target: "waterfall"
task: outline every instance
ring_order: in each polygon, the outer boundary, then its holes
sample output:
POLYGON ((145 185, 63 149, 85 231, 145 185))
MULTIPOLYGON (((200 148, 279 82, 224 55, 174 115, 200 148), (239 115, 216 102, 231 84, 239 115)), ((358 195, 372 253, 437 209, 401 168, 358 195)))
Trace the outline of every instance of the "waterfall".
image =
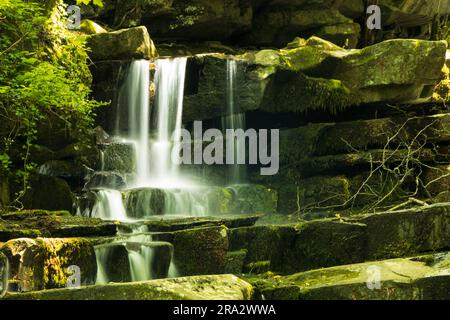
MULTIPOLYGON (((228 59, 227 62, 226 92, 227 114, 222 117, 222 129, 225 133, 227 129, 241 129, 245 130, 245 113, 238 113, 239 109, 236 103, 236 93, 237 89, 236 85, 237 65, 236 60, 228 59)), ((243 183, 246 178, 246 170, 245 165, 239 165, 237 162, 238 155, 245 153, 245 150, 241 150, 243 146, 239 145, 235 140, 234 147, 234 154, 235 162, 230 166, 229 170, 228 183, 233 184, 243 183)))
POLYGON ((97 191, 97 200, 93 208, 92 213, 92 217, 96 218, 100 218, 108 220, 126 221, 127 219, 126 211, 124 206, 121 192, 116 190, 111 190, 105 189, 97 191))
MULTIPOLYGON (((114 174, 131 174, 133 179, 123 179, 130 182, 120 189, 128 192, 126 206, 121 191, 110 189, 96 190, 96 202, 91 212, 91 216, 109 220, 132 222, 144 218, 148 218, 153 214, 172 214, 194 216, 207 215, 208 198, 202 188, 183 178, 179 172, 178 167, 172 160, 172 152, 181 139, 184 87, 187 58, 159 59, 155 64, 156 73, 155 78, 156 95, 151 115, 150 111, 150 66, 148 61, 141 60, 131 62, 127 70, 118 94, 118 106, 116 113, 114 141, 133 146, 134 172, 119 172, 114 174), (163 200, 163 211, 152 207, 155 197, 163 200), (128 206, 130 195, 133 191, 139 193, 132 206, 128 206)), ((154 242, 143 224, 137 226, 129 224, 133 229, 132 234, 123 235, 127 240, 121 239, 105 245, 96 246, 97 272, 97 284, 121 281, 141 281, 170 276, 174 277, 178 275, 177 268, 172 260, 173 248, 161 242, 154 242)), ((105 154, 102 154, 102 170, 105 170, 105 154)))
POLYGON ((151 248, 144 246, 140 246, 139 250, 136 251, 132 250, 128 250, 129 262, 130 263, 131 279, 134 282, 139 281, 152 280, 152 272, 151 268, 153 257, 153 253, 151 248))
POLYGON ((101 248, 95 248, 96 261, 97 265, 97 271, 96 284, 105 284, 109 283, 109 277, 107 272, 104 268, 110 263, 109 259, 110 255, 110 252, 108 247, 103 247, 101 248))
POLYGON ((148 182, 149 178, 149 141, 150 101, 149 93, 150 87, 150 62, 146 60, 131 61, 124 83, 119 92, 119 108, 126 108, 126 115, 128 119, 127 128, 123 128, 125 124, 121 119, 121 112, 118 113, 116 123, 116 133, 126 141, 131 142, 135 147, 136 176, 135 181, 136 185, 141 186, 148 182))
POLYGON ((129 235, 126 242, 116 241, 106 245, 100 245, 95 248, 97 264, 97 284, 106 284, 112 281, 121 281, 125 280, 134 281, 144 281, 153 279, 153 272, 152 268, 154 257, 153 249, 149 245, 152 241, 152 237, 148 234, 148 230, 146 226, 131 226, 133 230, 131 235, 129 235), (129 270, 115 270, 111 264, 118 264, 117 260, 122 261, 126 258, 129 270), (123 276, 126 279, 118 279, 123 276))
POLYGON ((156 136, 151 142, 150 151, 150 170, 152 186, 165 187, 171 187, 177 184, 180 180, 178 173, 178 166, 174 164, 171 158, 173 148, 180 140, 180 131, 182 123, 183 101, 186 66, 187 58, 176 58, 174 59, 159 59, 156 63, 156 73, 155 77, 156 91, 155 116, 156 136))

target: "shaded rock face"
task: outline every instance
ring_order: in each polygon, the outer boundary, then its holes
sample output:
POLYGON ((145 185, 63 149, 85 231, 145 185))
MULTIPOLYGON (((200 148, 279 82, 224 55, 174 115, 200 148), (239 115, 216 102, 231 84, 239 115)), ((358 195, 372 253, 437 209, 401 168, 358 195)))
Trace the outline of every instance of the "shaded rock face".
POLYGON ((99 13, 92 13, 92 15, 117 28, 145 25, 151 30, 153 36, 159 40, 181 40, 185 41, 218 40, 247 45, 262 45, 283 47, 295 36, 308 37, 312 35, 320 36, 337 44, 353 48, 359 43, 370 44, 388 39, 413 37, 430 40, 439 39, 438 20, 441 24, 450 13, 449 5, 438 0, 421 0, 413 2, 384 0, 376 2, 372 1, 354 0, 347 1, 321 0, 272 1, 268 0, 249 1, 197 0, 188 2, 175 0, 139 1, 113 0, 99 13), (369 4, 377 4, 382 8, 382 30, 365 31, 366 9, 369 4))
POLYGON ((87 46, 91 49, 90 58, 94 61, 121 59, 149 59, 158 55, 146 28, 144 27, 137 27, 135 28, 127 29, 111 32, 100 33, 89 36, 87 46))
POLYGON ((422 256, 406 259, 387 260, 342 266, 300 273, 277 279, 277 283, 271 279, 254 279, 250 281, 256 288, 256 296, 263 296, 267 299, 310 300, 318 299, 323 300, 366 300, 370 299, 379 300, 406 300, 449 299, 448 287, 450 283, 449 275, 449 253, 422 256))
MULTIPOLYGON (((384 42, 359 50, 345 50, 315 36, 306 41, 299 39, 282 50, 265 50, 257 52, 251 52, 235 57, 238 61, 236 100, 238 112, 257 110, 273 113, 294 112, 300 113, 322 110, 333 113, 363 103, 386 102, 405 102, 427 97, 432 93, 428 89, 439 81, 445 60, 446 43, 415 40, 393 40, 384 42)), ((227 113, 225 104, 226 84, 224 77, 226 73, 226 58, 219 55, 205 55, 191 58, 188 63, 187 72, 187 84, 184 113, 184 121, 210 119, 227 113)))
POLYGON ((10 294, 5 299, 42 300, 151 300, 250 300, 253 292, 252 286, 248 283, 233 275, 207 275, 205 276, 199 276, 169 279, 155 280, 136 283, 116 284, 92 286, 79 289, 59 289, 28 293, 18 295, 10 294))
POLYGON ((30 189, 25 194, 22 201, 25 208, 30 209, 59 210, 66 210, 72 212, 75 199, 70 187, 66 181, 60 178, 43 175, 36 175, 31 177, 30 182, 30 189))
POLYGON ((360 27, 351 20, 343 15, 336 9, 308 9, 304 10, 300 9, 276 8, 269 8, 259 12, 255 17, 255 22, 253 30, 250 34, 245 36, 243 42, 261 45, 283 47, 296 36, 300 35, 306 37, 316 34, 339 45, 347 45, 347 47, 355 48, 358 42, 360 27))
POLYGON ((372 214, 362 215, 346 219, 325 219, 281 226, 271 225, 259 225, 248 227, 231 229, 229 233, 229 241, 230 251, 248 250, 244 263, 249 266, 256 263, 266 262, 270 264, 270 270, 285 274, 289 274, 301 271, 373 260, 403 257, 431 251, 445 250, 450 242, 448 235, 449 224, 448 211, 448 204, 441 204, 419 209, 410 209, 372 214))
POLYGON ((147 25, 151 31, 153 36, 162 37, 204 40, 212 39, 221 40, 230 38, 234 34, 242 32, 250 28, 252 21, 252 8, 249 2, 236 0, 227 1, 217 0, 172 1, 168 0, 139 3, 132 1, 118 0, 113 24, 124 26, 147 25), (135 13, 130 15, 130 10, 135 13))
MULTIPOLYGON (((447 145, 449 140, 449 115, 445 113, 431 116, 408 117, 400 116, 387 118, 331 123, 317 123, 291 129, 281 129, 280 134, 280 171, 276 177, 261 177, 256 173, 249 175, 252 182, 270 186, 279 192, 278 212, 287 213, 297 213, 306 207, 313 208, 350 205, 364 206, 378 200, 375 194, 367 194, 354 197, 373 169, 382 164, 394 167, 408 158, 408 148, 414 140, 425 146, 421 149, 416 149, 414 158, 417 163, 432 163, 436 160, 446 162, 445 148, 441 151, 439 145, 447 145), (391 139, 390 146, 385 144, 391 139)), ((415 193, 415 179, 420 178, 424 186, 420 191, 427 197, 445 191, 446 171, 445 166, 431 165, 432 168, 417 169, 411 172, 409 180, 404 182, 388 200, 394 202, 405 197, 405 195, 415 193)), ((386 194, 390 189, 379 182, 384 180, 387 185, 397 184, 401 177, 380 171, 375 173, 377 178, 369 179, 369 185, 382 194, 386 194)))
POLYGON ((102 145, 103 157, 103 171, 114 171, 122 173, 130 173, 134 172, 135 168, 134 158, 133 154, 136 152, 132 144, 128 143, 112 143, 108 144, 102 145))
POLYGON ((92 246, 87 240, 75 238, 69 239, 46 238, 30 239, 23 238, 9 241, 2 246, 0 250, 7 256, 11 264, 11 277, 10 286, 12 286, 14 291, 30 291, 66 287, 69 278, 73 273, 66 269, 70 266, 75 265, 81 269, 81 283, 85 285, 92 284, 95 282, 97 266, 96 267, 95 253, 92 246))
POLYGON ((125 178, 120 173, 112 172, 94 172, 90 177, 86 184, 85 184, 84 188, 88 190, 93 189, 99 189, 103 188, 120 190, 122 188, 126 186, 125 178))
POLYGON ((104 61, 99 61, 91 65, 90 69, 93 75, 92 92, 93 97, 98 101, 111 102, 109 107, 100 108, 97 112, 98 113, 96 121, 108 132, 113 132, 114 128, 114 121, 116 113, 118 101, 117 95, 119 87, 125 76, 125 71, 130 62, 125 60, 108 60, 104 61))

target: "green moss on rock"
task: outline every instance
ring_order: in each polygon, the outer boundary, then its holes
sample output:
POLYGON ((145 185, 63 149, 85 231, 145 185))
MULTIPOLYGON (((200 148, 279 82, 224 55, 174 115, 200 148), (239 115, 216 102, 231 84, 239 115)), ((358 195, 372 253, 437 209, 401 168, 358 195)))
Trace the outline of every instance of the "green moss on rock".
POLYGON ((61 289, 49 290, 19 294, 10 294, 5 297, 6 300, 217 300, 248 300, 252 297, 253 289, 250 284, 232 275, 214 275, 210 276, 200 276, 180 278, 156 280, 134 283, 115 284, 91 286, 79 289, 61 289))
POLYGON ((29 239, 24 238, 20 239, 12 240, 4 244, 0 250, 8 257, 11 263, 11 278, 12 286, 18 291, 30 291, 65 287, 68 281, 68 277, 72 275, 67 269, 70 266, 75 265, 81 268, 81 282, 84 284, 94 284, 96 277, 97 267, 94 249, 88 241, 80 238, 61 239, 55 238, 47 238, 29 239))
POLYGON ((173 236, 174 254, 174 261, 181 275, 219 274, 223 273, 225 269, 227 251, 229 247, 228 236, 228 229, 224 226, 217 226, 219 227, 199 228, 180 231, 175 232, 173 236))

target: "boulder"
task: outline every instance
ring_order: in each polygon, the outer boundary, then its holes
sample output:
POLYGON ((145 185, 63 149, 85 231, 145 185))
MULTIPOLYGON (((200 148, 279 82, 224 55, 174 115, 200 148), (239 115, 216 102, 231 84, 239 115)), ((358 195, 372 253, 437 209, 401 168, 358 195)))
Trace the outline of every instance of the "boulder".
POLYGON ((228 229, 224 226, 208 227, 185 230, 175 232, 173 236, 174 254, 174 262, 177 267, 180 274, 185 275, 218 274, 224 273, 227 258, 226 258, 229 245, 228 238, 228 229))
POLYGON ((317 268, 364 261, 365 257, 366 229, 363 224, 355 224, 329 220, 318 220, 310 222, 280 226, 274 226, 268 225, 234 229, 230 230, 230 250, 246 249, 248 253, 245 261, 247 272, 258 273, 261 262, 267 262, 271 271, 280 272, 284 274, 294 273, 303 270, 309 270, 317 268))
POLYGON ((252 286, 246 282, 233 275, 205 275, 199 276, 156 280, 134 283, 115 284, 91 286, 79 289, 59 289, 19 294, 8 294, 4 299, 17 300, 217 300, 250 300, 252 293, 252 286))
POLYGON ((95 172, 90 175, 89 180, 85 183, 84 189, 88 190, 97 189, 111 189, 120 190, 126 186, 125 178, 122 174, 115 172, 105 171, 107 172, 95 172))
POLYGON ((108 31, 106 30, 98 24, 91 20, 87 19, 86 19, 84 20, 83 20, 80 26, 80 31, 89 35, 102 33, 106 33, 108 31))
POLYGON ((235 107, 235 112, 244 112, 257 110, 269 113, 283 113, 290 112, 303 113, 321 110, 333 114, 352 106, 368 103, 380 102, 401 103, 430 97, 433 87, 441 79, 441 70, 445 61, 446 45, 444 41, 430 41, 403 39, 385 41, 359 50, 346 50, 320 38, 312 37, 307 40, 296 41, 283 50, 264 50, 231 57, 215 54, 194 56, 188 59, 187 72, 186 76, 190 85, 185 91, 183 122, 215 118, 229 113, 226 102, 226 86, 227 58, 237 59, 237 66, 235 98, 239 102, 235 107))
POLYGON ((427 87, 436 85, 443 66, 445 62, 445 42, 435 42, 415 40, 388 40, 375 45, 364 48, 356 52, 351 52, 337 61, 331 77, 342 81, 349 89, 359 91, 362 95, 362 102, 391 101, 399 102, 423 98, 427 87))
POLYGON ((74 265, 79 267, 81 271, 81 283, 86 285, 95 283, 97 268, 94 249, 87 240, 79 238, 64 239, 60 238, 45 238, 31 239, 21 238, 6 242, 0 249, 8 258, 11 264, 11 276, 10 285, 17 291, 31 291, 55 288, 62 288, 66 287, 72 273, 68 268, 74 265))
POLYGON ((304 211, 314 211, 314 208, 333 207, 337 207, 344 206, 349 200, 352 195, 350 187, 352 182, 345 176, 317 176, 309 178, 294 180, 299 176, 294 174, 284 184, 280 178, 279 182, 274 183, 274 187, 277 191, 279 195, 278 212, 283 213, 292 213, 304 211))
POLYGON ((167 190, 162 189, 147 188, 137 189, 124 192, 124 201, 127 213, 129 217, 140 219, 157 215, 163 215, 167 212, 166 210, 171 192, 167 190))
POLYGON ((90 36, 87 41, 87 45, 90 50, 90 58, 94 61, 110 60, 143 59, 150 59, 156 57, 157 55, 156 49, 145 27, 137 27, 133 28, 110 32, 94 34, 90 36))
POLYGON ((360 262, 366 260, 366 249, 365 245, 367 241, 366 226, 363 224, 340 222, 342 221, 319 220, 317 221, 311 221, 300 225, 297 236, 292 248, 291 254, 285 254, 283 261, 272 261, 271 266, 274 270, 281 270, 286 274, 296 272, 299 270, 309 270, 324 267, 360 262))
POLYGON ((134 146, 130 143, 111 143, 107 144, 101 145, 101 149, 103 153, 102 157, 103 161, 102 167, 102 171, 114 171, 122 173, 130 173, 134 172, 135 168, 134 157, 135 150, 134 146))
POLYGON ((448 288, 450 284, 449 253, 438 254, 401 259, 377 261, 335 267, 304 272, 284 277, 270 278, 256 278, 247 280, 255 286, 255 295, 271 300, 285 299, 294 300, 430 300, 446 300, 450 298, 448 288))
POLYGON ((367 258, 371 260, 402 257, 415 254, 422 252, 429 252, 446 248, 450 243, 449 231, 450 225, 449 210, 448 203, 429 205, 428 206, 374 214, 360 217, 351 218, 345 221, 361 223, 367 226, 367 246, 366 250, 367 258))

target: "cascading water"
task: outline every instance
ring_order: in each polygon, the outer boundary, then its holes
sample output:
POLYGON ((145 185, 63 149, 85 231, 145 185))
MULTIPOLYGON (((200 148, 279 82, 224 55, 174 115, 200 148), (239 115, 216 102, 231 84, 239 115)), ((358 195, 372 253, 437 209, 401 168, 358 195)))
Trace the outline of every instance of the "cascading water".
MULTIPOLYGON (((133 209, 143 213, 141 218, 145 218, 152 214, 162 214, 206 215, 207 211, 204 205, 207 201, 201 192, 197 192, 194 185, 180 176, 177 165, 172 162, 172 150, 180 143, 181 133, 186 62, 186 58, 156 60, 156 76, 155 77, 156 95, 153 114, 153 123, 150 127, 150 66, 148 61, 143 60, 131 62, 122 86, 119 91, 114 140, 133 146, 134 154, 135 171, 131 180, 123 190, 143 190, 142 196, 138 197, 133 209), (164 212, 151 212, 149 204, 154 197, 153 192, 164 197, 164 212)), ((126 242, 116 241, 96 248, 98 270, 97 283, 102 284, 112 281, 141 281, 164 275, 174 277, 178 275, 174 262, 169 258, 170 264, 163 264, 162 270, 155 270, 155 259, 161 258, 161 249, 155 249, 156 243, 140 228, 134 230, 132 235, 128 235, 126 242), (117 274, 114 264, 118 254, 122 261, 126 256, 128 272, 117 274)), ((105 189, 96 191, 97 199, 90 216, 110 220, 133 222, 128 216, 122 192, 118 190, 105 189)))
POLYGON ((135 157, 136 168, 134 185, 142 186, 149 182, 149 142, 150 100, 149 94, 150 86, 150 62, 146 60, 139 60, 131 62, 124 84, 120 90, 119 95, 119 108, 126 106, 127 110, 128 123, 126 129, 120 118, 121 114, 119 111, 116 121, 116 135, 120 136, 124 141, 134 144, 136 154, 135 157))
POLYGON ((178 167, 171 159, 173 147, 180 141, 180 131, 182 123, 183 103, 186 64, 187 58, 178 58, 176 59, 161 59, 156 61, 156 74, 155 78, 156 88, 156 102, 155 106, 156 132, 156 138, 151 142, 150 153, 150 162, 151 184, 160 187, 173 187, 180 183, 181 178, 178 174, 178 167))
MULTIPOLYGON (((173 150, 177 150, 181 139, 181 134, 185 77, 187 58, 181 58, 156 60, 155 66, 156 70, 155 79, 156 94, 152 114, 150 114, 150 65, 148 61, 142 60, 131 62, 119 92, 114 141, 133 146, 135 151, 134 158, 135 168, 131 179, 126 178, 126 186, 122 186, 120 190, 106 189, 96 190, 97 199, 90 216, 110 220, 133 222, 148 218, 152 215, 171 214, 190 216, 207 215, 215 201, 210 199, 207 190, 187 179, 180 174, 178 165, 172 161, 173 150)), ((98 270, 97 283, 106 283, 110 281, 141 281, 163 276, 176 277, 178 273, 175 265, 171 258, 173 247, 168 260, 167 244, 154 242, 149 234, 142 230, 134 228, 133 233, 124 240, 118 240, 106 245, 102 245, 96 248, 98 270), (127 272, 117 273, 114 259, 121 256, 122 266, 126 265, 127 272), (159 258, 166 262, 155 263, 159 258)), ((227 95, 228 115, 222 119, 224 129, 245 129, 245 118, 243 114, 236 114, 235 100, 237 63, 230 59, 227 63, 227 95)), ((230 170, 230 183, 241 183, 245 178, 245 168, 241 165, 233 165, 230 170)), ((235 144, 235 155, 241 152, 239 145, 235 144)))
POLYGON ((127 215, 124 207, 122 195, 120 191, 114 190, 106 190, 99 190, 97 193, 97 200, 92 210, 91 216, 94 218, 101 218, 106 220, 127 221, 127 215))
MULTIPOLYGON (((236 104, 236 90, 237 60, 227 59, 227 82, 226 91, 227 115, 222 117, 222 129, 225 133, 227 129, 241 129, 245 130, 246 124, 245 113, 235 113, 239 110, 236 104)), ((245 150, 241 150, 242 146, 234 141, 234 157, 235 159, 234 164, 230 165, 229 171, 228 182, 230 184, 236 184, 243 183, 246 178, 246 170, 245 165, 241 165, 237 163, 237 155, 245 153, 245 150)))

